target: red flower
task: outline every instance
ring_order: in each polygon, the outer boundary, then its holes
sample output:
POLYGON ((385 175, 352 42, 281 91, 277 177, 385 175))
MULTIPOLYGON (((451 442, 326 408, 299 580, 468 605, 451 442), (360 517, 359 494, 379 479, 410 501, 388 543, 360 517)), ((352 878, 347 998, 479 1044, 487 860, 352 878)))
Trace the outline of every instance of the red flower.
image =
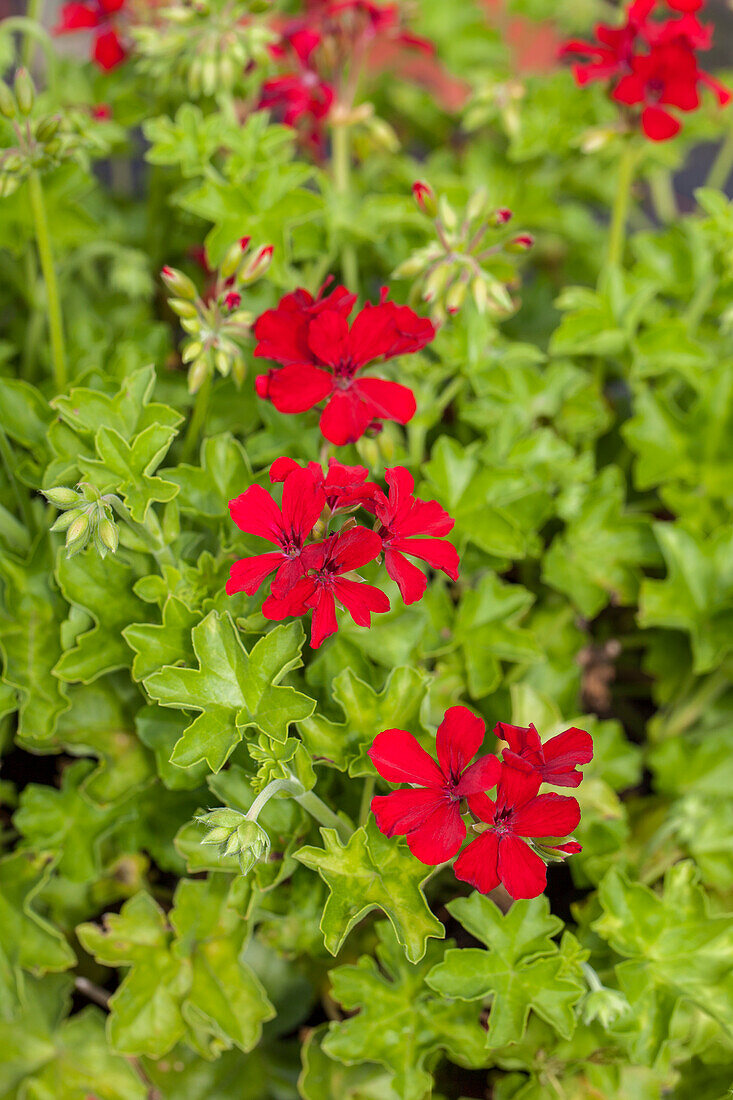
POLYGON ((440 540, 454 527, 454 521, 436 501, 423 501, 413 496, 414 480, 405 467, 397 467, 384 472, 389 486, 389 497, 380 492, 372 500, 365 503, 365 507, 376 515, 381 525, 378 530, 383 546, 386 569, 389 575, 397 584, 405 603, 410 604, 422 598, 428 580, 420 569, 406 560, 405 554, 415 557, 444 572, 454 581, 458 579, 459 557, 454 545, 440 540))
POLYGON ((288 126, 303 129, 305 139, 319 154, 323 152, 324 140, 322 125, 330 110, 334 100, 334 88, 320 77, 312 62, 312 55, 321 42, 321 36, 316 30, 300 25, 282 34, 279 42, 270 52, 277 58, 283 58, 292 65, 294 70, 264 82, 256 109, 270 109, 288 126))
MULTIPOLYGON (((368 471, 364 466, 347 466, 332 458, 328 461, 328 471, 325 477, 319 464, 311 461, 307 467, 317 479, 325 495, 326 503, 332 514, 343 512, 361 506, 367 506, 381 490, 373 483, 367 481, 368 471)), ((270 478, 273 483, 283 481, 294 470, 300 468, 294 459, 284 457, 277 460, 270 469, 270 478)))
POLYGON ((311 471, 298 469, 288 476, 283 487, 282 509, 278 506, 264 488, 255 484, 229 504, 232 519, 242 531, 265 539, 279 546, 279 550, 240 559, 233 564, 226 590, 229 595, 242 591, 252 596, 267 575, 277 571, 272 588, 279 596, 287 592, 304 572, 303 558, 305 541, 312 531, 325 505, 325 497, 322 489, 311 471))
POLYGON ((482 746, 485 730, 484 723, 465 707, 455 706, 447 710, 436 736, 437 764, 409 732, 393 728, 378 734, 368 755, 381 776, 392 783, 410 783, 412 787, 372 798, 371 807, 380 830, 387 836, 405 835, 410 850, 424 864, 439 864, 453 857, 460 848, 466 835, 466 828, 461 815, 461 800, 469 796, 477 796, 497 783, 502 767, 494 755, 484 755, 469 767, 469 762, 482 746))
POLYGON ((515 763, 519 758, 534 767, 542 782, 564 787, 577 787, 583 778, 582 773, 576 770, 576 766, 588 763, 593 757, 593 740, 586 731, 572 727, 552 738, 543 744, 534 725, 525 728, 500 722, 494 729, 495 736, 509 743, 509 749, 504 749, 503 758, 509 763, 515 763))
MULTIPOLYGON (((482 892, 487 893, 502 883, 514 899, 535 897, 542 893, 546 885, 546 864, 524 838, 552 838, 564 836, 572 832, 580 820, 580 808, 575 798, 552 793, 537 795, 541 777, 530 765, 522 762, 523 767, 503 765, 498 785, 496 802, 482 794, 473 795, 470 800, 471 811, 490 826, 466 847, 455 861, 454 870, 457 878, 469 883, 482 892)), ((571 842, 556 845, 543 843, 543 847, 570 854, 579 850, 579 844, 571 842)))
MULTIPOLYGON (((300 563, 305 576, 301 577, 287 593, 274 594, 265 600, 262 611, 267 618, 275 620, 306 614, 312 608, 314 613, 311 629, 311 647, 318 648, 325 639, 337 631, 336 601, 346 608, 357 626, 371 626, 371 612, 387 612, 390 607, 389 599, 382 591, 360 580, 343 576, 375 559, 381 550, 381 543, 375 532, 357 526, 331 536, 323 542, 309 545, 302 552, 300 563)), ((288 476, 285 484, 286 489, 295 474, 288 476)))
POLYGON ((577 84, 581 86, 593 81, 611 79, 627 72, 631 64, 638 39, 646 32, 648 18, 656 4, 656 0, 636 0, 628 10, 626 22, 620 28, 598 23, 594 29, 597 41, 570 40, 562 46, 561 55, 574 54, 586 55, 592 60, 572 66, 577 84))
POLYGON ((54 29, 53 33, 58 35, 83 30, 94 30, 93 58, 101 69, 110 70, 119 65, 127 56, 127 52, 118 33, 116 15, 124 6, 126 0, 72 0, 62 6, 59 24, 54 29))
POLYGON ((420 350, 434 338, 435 331, 431 322, 421 318, 408 307, 401 307, 387 301, 385 290, 378 305, 367 303, 349 326, 343 300, 336 309, 324 308, 304 322, 302 312, 279 308, 275 311, 279 332, 271 337, 266 353, 259 342, 254 353, 257 357, 266 354, 284 365, 257 379, 257 392, 271 401, 279 411, 286 413, 302 412, 326 401, 320 420, 321 430, 326 439, 337 445, 344 445, 360 438, 374 421, 391 420, 405 424, 413 417, 416 408, 414 394, 405 386, 378 378, 361 378, 358 373, 370 362, 420 350))
POLYGON ((308 332, 311 321, 323 311, 337 311, 347 318, 358 298, 341 285, 337 285, 325 298, 323 293, 331 283, 330 279, 323 284, 315 298, 306 290, 301 288, 281 299, 276 309, 267 310, 257 319, 253 330, 258 342, 254 350, 254 356, 274 360, 285 366, 310 361, 312 356, 308 343, 308 332))
MULTIPOLYGON (((630 73, 621 79, 612 94, 614 99, 625 104, 642 106, 641 122, 644 132, 652 141, 668 140, 680 130, 680 123, 667 108, 671 106, 683 111, 695 111, 700 102, 697 86, 700 77, 694 53, 687 47, 673 43, 654 45, 651 54, 633 58, 630 73)), ((721 103, 726 101, 724 96, 721 103)))
POLYGON ((224 300, 227 310, 232 311, 238 309, 242 300, 240 292, 233 291, 227 293, 224 300))

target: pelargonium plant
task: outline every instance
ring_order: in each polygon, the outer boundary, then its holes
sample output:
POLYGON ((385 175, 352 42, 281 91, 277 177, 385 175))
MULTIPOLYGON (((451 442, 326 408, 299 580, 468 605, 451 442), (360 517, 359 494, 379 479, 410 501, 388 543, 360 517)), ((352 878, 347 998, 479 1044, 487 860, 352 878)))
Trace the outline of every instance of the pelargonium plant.
POLYGON ((679 1100, 720 1100, 730 1092, 733 1045, 732 554, 733 119, 728 74, 713 72, 729 33, 717 7, 702 0, 531 0, 189 0, 62 3, 53 17, 35 2, 0 25, 0 267, 0 1096, 9 1100, 679 1100))

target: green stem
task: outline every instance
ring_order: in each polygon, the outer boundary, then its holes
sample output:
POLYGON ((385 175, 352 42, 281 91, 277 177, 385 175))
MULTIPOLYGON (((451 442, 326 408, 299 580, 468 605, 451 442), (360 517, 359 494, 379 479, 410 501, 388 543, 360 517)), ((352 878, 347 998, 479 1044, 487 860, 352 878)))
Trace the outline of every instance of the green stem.
POLYGON ((67 381, 66 356, 65 352, 62 315, 57 281, 42 185, 38 174, 34 169, 28 178, 30 198, 40 262, 46 288, 49 328, 54 379, 57 390, 61 391, 65 389, 67 381))
MULTIPOLYGON (((332 134, 332 161, 334 188, 337 194, 342 197, 344 207, 348 205, 351 192, 351 151, 350 130, 347 124, 333 126, 332 134)), ((359 285, 359 275, 356 251, 352 243, 344 243, 341 252, 341 266, 344 283, 353 293, 358 293, 359 285)))
POLYGON ((280 792, 284 792, 294 795, 303 791, 302 785, 295 780, 283 778, 279 778, 273 780, 267 784, 256 798, 246 815, 247 820, 257 822, 260 813, 271 797, 280 792))
POLYGON ((364 825, 368 819, 370 811, 372 798, 374 794, 376 780, 375 777, 367 777, 365 780, 361 797, 359 817, 359 826, 364 825))
POLYGON ((679 735, 691 727, 703 713, 731 684, 732 670, 728 665, 724 664, 714 672, 699 686, 697 690, 685 703, 674 710, 662 728, 662 737, 667 738, 679 735))
POLYGON ((595 970, 586 962, 581 962, 581 968, 591 991, 598 992, 605 988, 602 983, 595 970))
MULTIPOLYGON (((26 18, 33 23, 40 23, 43 11, 43 0, 28 0, 26 14, 26 18)), ((21 54, 22 65, 29 70, 33 60, 33 55, 34 37, 28 33, 25 37, 21 54)))
POLYGON ((715 189, 723 189, 733 168, 733 127, 728 132, 718 151, 706 181, 706 186, 715 189))
POLYGON ((619 170, 616 192, 613 204, 608 243, 608 264, 617 266, 622 262, 625 239, 626 225, 630 197, 637 157, 636 150, 631 144, 627 143, 622 154, 619 170))
POLYGON ((181 456, 181 462, 188 462, 194 453, 202 432, 208 411, 212 387, 212 376, 208 374, 197 392, 193 410, 184 439, 181 456))
POLYGON ((160 566, 164 564, 175 567, 177 564, 176 559, 169 547, 165 542, 159 522, 154 512, 149 508, 145 524, 139 523, 133 519, 131 514, 121 499, 114 494, 110 494, 104 498, 117 514, 139 537, 148 546, 149 550, 160 566))
POLYGON ((17 504, 20 515, 27 530, 32 533, 35 527, 28 497, 22 490, 15 475, 15 468, 16 464, 12 449, 1 423, 0 425, 0 458, 17 504))
POLYGON ((336 830, 341 840, 345 843, 350 839, 354 831, 353 826, 333 811, 312 791, 307 791, 300 795, 294 795, 295 800, 318 822, 325 827, 332 828, 336 830))
POLYGON ((659 221, 663 224, 673 223, 678 218, 678 210, 672 174, 665 169, 657 169, 649 177, 650 192, 655 212, 659 221))

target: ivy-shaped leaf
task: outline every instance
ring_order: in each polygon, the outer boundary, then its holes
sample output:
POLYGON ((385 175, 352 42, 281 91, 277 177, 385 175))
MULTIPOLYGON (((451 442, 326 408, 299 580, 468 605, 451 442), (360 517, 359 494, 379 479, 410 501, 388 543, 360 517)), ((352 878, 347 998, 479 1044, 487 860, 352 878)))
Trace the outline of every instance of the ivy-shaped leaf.
POLYGON ((289 671, 300 666, 304 634, 299 621, 278 626, 258 641, 248 654, 229 614, 211 611, 192 631, 192 644, 200 668, 165 667, 144 680, 147 692, 164 706, 201 711, 200 715, 186 730, 174 750, 171 761, 184 768, 205 759, 212 771, 219 771, 248 728, 253 727, 281 742, 285 741, 289 725, 309 717, 315 708, 315 702, 289 686, 280 686, 280 681, 289 671))
POLYGON ((68 395, 57 396, 51 404, 65 423, 74 431, 87 436, 94 436, 100 428, 113 425, 126 441, 153 424, 175 429, 183 420, 182 415, 170 407, 163 404, 150 402, 155 385, 155 369, 151 366, 147 366, 128 373, 120 384, 120 388, 114 396, 110 396, 99 390, 80 387, 73 388, 68 395))
POLYGON ((74 953, 61 933, 33 910, 33 901, 49 882, 54 865, 54 858, 47 853, 38 854, 28 851, 17 851, 0 860, 0 927, 3 931, 0 946, 0 978, 4 969, 20 967, 36 975, 68 969, 76 963, 74 953))
POLYGON ((425 954, 428 938, 444 938, 444 926, 429 909, 422 887, 430 872, 402 845, 385 837, 372 821, 355 832, 346 844, 341 843, 335 829, 321 828, 325 849, 308 846, 297 852, 294 857, 308 867, 317 871, 329 887, 330 895, 323 912, 321 923, 325 944, 331 954, 336 955, 353 927, 368 913, 380 908, 389 919, 398 941, 411 961, 416 962, 425 954))
POLYGON ((95 437, 96 459, 80 458, 79 465, 84 475, 102 492, 115 492, 121 496, 129 509, 134 522, 144 523, 150 504, 170 502, 180 490, 177 484, 151 474, 156 470, 169 448, 176 433, 174 428, 153 424, 135 436, 130 445, 114 428, 101 427, 95 437))
POLYGON ((378 1062, 392 1073, 394 1090, 401 1100, 423 1100, 431 1094, 432 1077, 425 1067, 426 1059, 442 1050, 453 1062, 474 1068, 487 1064, 485 1033, 479 1022, 479 1011, 476 1007, 449 1001, 433 993, 425 984, 426 975, 442 955, 443 947, 432 943, 422 962, 415 966, 406 961, 387 922, 376 926, 380 942, 376 950, 379 966, 372 956, 363 956, 356 965, 340 967, 331 972, 334 998, 346 1009, 357 1014, 331 1026, 322 1046, 327 1055, 349 1065, 378 1062))
POLYGON ((194 655, 191 640, 191 631, 199 620, 199 615, 189 610, 183 602, 174 596, 170 596, 163 607, 161 624, 147 623, 132 623, 122 631, 123 637, 135 654, 132 666, 132 676, 137 681, 142 681, 164 666, 172 666, 179 662, 193 661, 194 655))
POLYGON ((468 898, 460 898, 448 905, 449 911, 477 938, 490 949, 467 948, 447 950, 443 961, 432 970, 427 980, 430 987, 445 996, 464 1000, 491 999, 487 1042, 492 1048, 519 1041, 523 1036, 531 1009, 565 1038, 570 1038, 576 1026, 574 1007, 586 991, 577 957, 568 958, 570 943, 564 942, 565 950, 560 950, 550 937, 561 929, 562 921, 549 915, 549 904, 544 896, 528 901, 516 901, 505 915, 488 897, 475 893, 468 898))
POLYGON ((350 775, 358 776, 374 773, 366 753, 377 733, 389 728, 400 728, 415 731, 420 727, 420 709, 427 692, 428 683, 421 671, 408 667, 399 667, 392 670, 381 692, 377 692, 350 669, 345 669, 333 679, 330 695, 343 711, 346 721, 336 722, 317 714, 300 723, 299 728, 303 741, 313 757, 330 763, 343 772, 348 766, 350 775))
POLYGON ((36 544, 29 560, 23 563, 0 552, 0 577, 4 581, 0 611, 0 652, 3 662, 2 679, 18 692, 18 738, 29 743, 49 740, 53 735, 59 716, 69 705, 65 688, 51 672, 61 654, 60 627, 68 609, 54 582, 48 539, 42 539, 36 544))
POLYGON ((258 1043, 263 1023, 275 1014, 258 979, 240 959, 247 928, 239 913, 227 906, 228 878, 215 875, 205 881, 182 880, 178 885, 169 919, 147 893, 138 893, 124 905, 120 913, 106 916, 104 930, 93 924, 83 924, 76 930, 83 947, 106 966, 131 968, 110 1001, 109 1037, 114 1048, 122 1053, 160 1057, 184 1037, 206 1058, 235 1045, 246 1052, 258 1043))
POLYGON ((182 464, 164 471, 165 476, 180 487, 178 502, 181 510, 199 517, 217 517, 228 516, 228 502, 243 492, 252 482, 252 471, 245 451, 240 442, 228 432, 206 438, 201 448, 201 466, 182 464))
POLYGON ((123 636, 123 631, 130 623, 146 621, 152 617, 151 609, 131 591, 135 573, 119 557, 110 555, 104 560, 92 550, 69 558, 60 550, 56 573, 62 592, 72 606, 88 613, 96 621, 94 626, 77 637, 74 645, 61 656, 54 669, 54 675, 63 681, 89 683, 105 673, 121 668, 129 668, 132 662, 132 654, 123 636))

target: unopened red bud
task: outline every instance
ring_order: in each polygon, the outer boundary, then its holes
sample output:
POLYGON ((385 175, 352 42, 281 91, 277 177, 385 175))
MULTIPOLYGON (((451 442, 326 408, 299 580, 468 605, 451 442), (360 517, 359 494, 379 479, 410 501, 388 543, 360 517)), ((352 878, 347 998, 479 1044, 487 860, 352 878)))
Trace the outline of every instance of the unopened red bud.
POLYGON ((225 297, 225 306, 230 312, 239 308, 242 300, 241 295, 237 292, 229 292, 225 297))
POLYGON ((534 238, 529 234, 522 234, 509 241, 505 247, 508 251, 515 252, 523 252, 528 250, 534 245, 534 238))
POLYGON ((239 239, 239 243, 242 250, 245 252, 251 242, 251 236, 245 236, 239 239))
POLYGON ((257 251, 244 270, 242 277, 243 282, 248 283, 260 278, 268 269, 271 263, 274 250, 274 246, 268 245, 262 247, 257 251))
POLYGON ((166 265, 161 270, 161 277, 169 290, 178 297, 190 300, 194 300, 197 296, 196 288, 192 280, 182 272, 166 265))
POLYGON ((258 396, 262 399, 269 399, 269 377, 268 373, 263 375, 257 375, 255 382, 255 390, 258 396))
POLYGON ((426 183, 417 180, 412 186, 413 195, 421 211, 433 219, 437 214, 437 204, 434 192, 426 183))
POLYGON ((495 227, 507 224, 513 216, 513 213, 509 208, 503 207, 496 210, 489 219, 491 225, 495 227))
POLYGON ((449 314, 454 315, 459 312, 465 300, 467 289, 467 284, 462 281, 457 281, 449 288, 445 301, 446 308, 449 314))
POLYGON ((240 265, 244 256, 247 247, 240 239, 230 247, 220 267, 220 271, 223 278, 229 279, 234 276, 240 265))

